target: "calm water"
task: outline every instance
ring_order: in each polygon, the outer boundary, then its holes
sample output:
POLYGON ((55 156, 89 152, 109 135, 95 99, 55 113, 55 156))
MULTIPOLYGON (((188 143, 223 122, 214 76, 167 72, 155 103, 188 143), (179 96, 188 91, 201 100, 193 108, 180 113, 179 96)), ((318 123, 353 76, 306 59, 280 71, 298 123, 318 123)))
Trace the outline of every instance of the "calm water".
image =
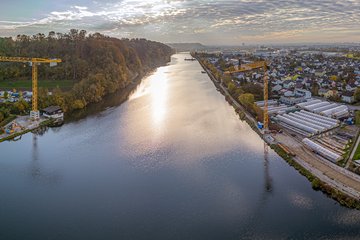
POLYGON ((264 162, 264 143, 234 112, 201 69, 199 63, 183 61, 187 54, 173 55, 171 65, 161 68, 145 79, 128 101, 119 106, 109 108, 78 121, 66 124, 60 128, 49 129, 44 135, 27 134, 18 142, 0 143, 0 240, 58 239, 240 239, 360 239, 360 212, 343 208, 320 192, 313 191, 309 182, 270 150, 268 162, 264 162))

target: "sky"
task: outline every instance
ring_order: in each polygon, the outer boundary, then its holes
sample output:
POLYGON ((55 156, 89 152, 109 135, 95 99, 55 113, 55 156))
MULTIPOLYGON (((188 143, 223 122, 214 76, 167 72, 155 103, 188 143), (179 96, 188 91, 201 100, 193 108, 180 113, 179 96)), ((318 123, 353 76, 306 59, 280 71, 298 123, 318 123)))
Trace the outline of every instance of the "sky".
POLYGON ((77 0, 1 0, 0 7, 0 36, 15 36, 19 34, 35 34, 40 32, 46 34, 50 31, 66 32, 73 28, 78 29, 84 29, 90 32, 99 32, 111 36, 122 38, 146 38, 152 40, 169 43, 174 42, 198 42, 208 45, 231 45, 250 44, 303 43, 308 42, 315 43, 360 42, 360 0, 344 0, 340 1, 330 0, 286 0, 217 0, 191 0, 99 0, 95 1, 77 0))

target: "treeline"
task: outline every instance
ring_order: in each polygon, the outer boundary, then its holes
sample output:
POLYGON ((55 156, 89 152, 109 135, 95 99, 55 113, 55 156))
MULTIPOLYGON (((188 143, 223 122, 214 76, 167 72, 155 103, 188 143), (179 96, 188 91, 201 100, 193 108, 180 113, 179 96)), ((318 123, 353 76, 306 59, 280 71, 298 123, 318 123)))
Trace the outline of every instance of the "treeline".
MULTIPOLYGON (((71 29, 67 34, 51 32, 47 35, 41 33, 31 36, 23 35, 19 35, 15 38, 0 38, 0 56, 14 56, 48 58, 60 58, 63 62, 57 66, 52 68, 48 65, 44 64, 40 67, 39 74, 39 80, 71 80, 75 83, 71 91, 63 92, 61 87, 54 89, 39 89, 39 106, 41 108, 54 104, 59 105, 66 111, 84 108, 87 104, 100 101, 105 95, 126 87, 137 77, 142 75, 152 69, 168 62, 173 51, 169 46, 160 43, 143 39, 119 39, 106 36, 98 33, 93 34, 89 34, 84 30, 71 29), (48 90, 52 92, 52 95, 48 95, 48 90)), ((31 68, 19 63, 0 63, 0 81, 16 80, 21 79, 30 79, 31 75, 31 68)))

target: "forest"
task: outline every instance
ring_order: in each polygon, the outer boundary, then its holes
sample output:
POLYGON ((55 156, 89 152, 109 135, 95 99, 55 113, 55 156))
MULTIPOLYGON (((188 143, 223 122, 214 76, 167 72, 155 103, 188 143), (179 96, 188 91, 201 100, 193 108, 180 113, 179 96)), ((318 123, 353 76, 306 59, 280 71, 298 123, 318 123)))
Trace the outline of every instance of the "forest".
MULTIPOLYGON (((60 105, 66 113, 86 107, 88 104, 98 102, 106 95, 127 87, 133 83, 135 79, 142 76, 153 69, 169 62, 173 51, 170 47, 164 44, 144 39, 119 39, 103 35, 99 33, 89 34, 84 30, 71 29, 68 33, 60 33, 50 32, 46 35, 41 33, 32 36, 20 35, 14 38, 0 38, 0 56, 9 56, 51 58, 60 58, 63 62, 54 67, 44 64, 39 67, 39 81, 66 83, 72 82, 72 88, 66 91, 59 86, 52 89, 39 88, 39 109, 51 105, 60 105)), ((0 82, 13 81, 31 80, 31 68, 25 64, 0 62, 0 82)))

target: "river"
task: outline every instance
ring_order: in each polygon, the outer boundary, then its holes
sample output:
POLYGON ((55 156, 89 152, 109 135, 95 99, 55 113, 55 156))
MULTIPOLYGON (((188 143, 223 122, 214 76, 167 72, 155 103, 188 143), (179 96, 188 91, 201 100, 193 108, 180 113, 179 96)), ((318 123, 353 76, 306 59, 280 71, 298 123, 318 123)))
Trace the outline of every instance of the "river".
POLYGON ((5 142, 0 144, 0 240, 71 239, 188 239, 360 239, 360 211, 346 209, 322 193, 312 189, 308 181, 271 150, 265 162, 263 142, 246 123, 241 121, 232 108, 214 86, 207 75, 201 73, 199 62, 183 61, 187 54, 176 54, 167 66, 159 68, 144 79, 127 101, 120 105, 110 104, 101 111, 93 112, 85 118, 69 122, 58 128, 52 128, 41 134, 26 134, 18 142, 5 142))

